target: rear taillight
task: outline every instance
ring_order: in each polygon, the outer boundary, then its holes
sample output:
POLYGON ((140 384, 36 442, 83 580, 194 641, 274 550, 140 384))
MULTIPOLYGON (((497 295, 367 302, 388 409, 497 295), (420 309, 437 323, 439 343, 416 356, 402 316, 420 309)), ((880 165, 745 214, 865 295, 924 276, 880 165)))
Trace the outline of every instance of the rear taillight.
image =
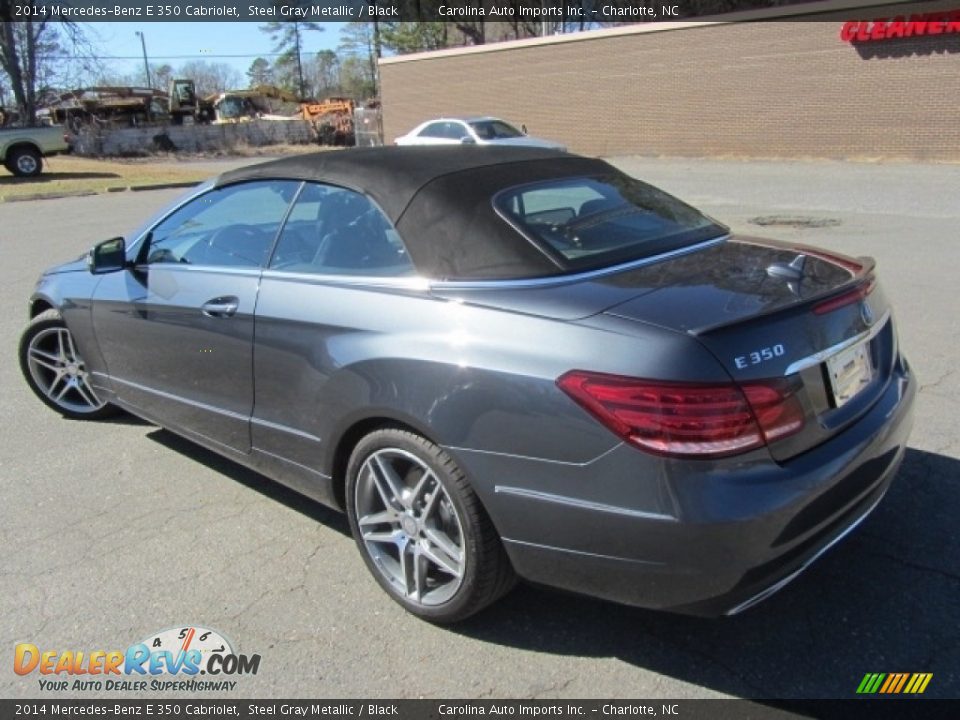
POLYGON ((874 289, 876 285, 876 280, 873 276, 869 276, 865 281, 853 289, 836 296, 823 301, 813 306, 813 313, 819 315, 825 314, 846 306, 860 301, 866 298, 874 289))
POLYGON ((804 411, 788 381, 781 379, 738 385, 733 383, 712 385, 658 382, 606 374, 572 371, 556 380, 559 387, 612 431, 629 442, 647 451, 668 456, 702 458, 735 455, 783 438, 800 430, 804 422, 804 411))

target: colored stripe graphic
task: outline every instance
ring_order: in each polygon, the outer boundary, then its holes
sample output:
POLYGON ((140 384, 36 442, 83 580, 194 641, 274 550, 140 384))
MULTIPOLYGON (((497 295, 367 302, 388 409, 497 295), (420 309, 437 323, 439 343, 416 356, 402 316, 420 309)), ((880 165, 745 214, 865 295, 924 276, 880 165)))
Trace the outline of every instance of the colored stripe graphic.
POLYGON ((933 673, 866 673, 856 690, 856 694, 923 694, 932 679, 933 673))

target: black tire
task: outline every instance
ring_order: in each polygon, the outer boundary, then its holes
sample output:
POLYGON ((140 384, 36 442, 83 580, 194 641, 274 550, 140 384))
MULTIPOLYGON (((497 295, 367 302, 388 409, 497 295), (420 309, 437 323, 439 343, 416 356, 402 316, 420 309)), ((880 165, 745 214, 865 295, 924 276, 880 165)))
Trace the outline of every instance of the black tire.
POLYGON ((347 467, 346 504, 351 531, 368 569, 387 594, 412 614, 433 623, 451 623, 463 620, 480 611, 506 594, 516 584, 516 577, 499 537, 485 510, 464 475, 447 453, 430 441, 412 432, 397 428, 385 428, 371 433, 362 439, 353 450, 347 467), (362 535, 358 520, 357 491, 361 471, 367 461, 380 451, 400 451, 414 456, 429 469, 445 491, 445 498, 452 502, 463 530, 461 539, 463 562, 459 586, 450 598, 440 604, 426 605, 410 598, 396 587, 377 564, 362 535))
MULTIPOLYGON (((42 402, 65 417, 75 419, 97 420, 112 416, 120 412, 117 407, 109 404, 92 405, 85 398, 90 397, 100 402, 81 374, 65 378, 75 383, 74 387, 67 390, 60 401, 51 396, 50 389, 63 389, 63 384, 54 386, 51 379, 57 376, 57 372, 44 365, 40 365, 35 361, 31 364, 31 351, 49 351, 54 354, 51 347, 44 345, 49 337, 51 343, 58 341, 57 331, 65 331, 69 337, 72 345, 72 337, 60 315, 55 309, 49 309, 37 315, 22 333, 18 351, 20 367, 28 385, 42 402), (74 388, 82 384, 83 391, 74 388)), ((72 363, 76 372, 77 367, 83 371, 83 360, 74 352, 77 362, 72 363)))
POLYGON ((15 175, 19 177, 35 177, 40 175, 42 171, 42 156, 38 151, 31 147, 21 146, 23 147, 17 147, 10 151, 6 163, 7 169, 15 175))

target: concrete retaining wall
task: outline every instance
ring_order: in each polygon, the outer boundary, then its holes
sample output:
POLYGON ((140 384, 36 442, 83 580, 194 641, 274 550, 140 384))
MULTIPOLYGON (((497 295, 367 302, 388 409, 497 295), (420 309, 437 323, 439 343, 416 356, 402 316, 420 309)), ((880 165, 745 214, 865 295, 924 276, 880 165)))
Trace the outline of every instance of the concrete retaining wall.
POLYGON ((192 152, 203 152, 227 150, 239 145, 258 146, 277 144, 303 144, 315 142, 315 132, 310 124, 301 120, 279 121, 256 120, 247 122, 215 125, 194 125, 128 128, 86 129, 80 133, 74 147, 74 152, 81 155, 143 155, 151 152, 173 150, 192 152))

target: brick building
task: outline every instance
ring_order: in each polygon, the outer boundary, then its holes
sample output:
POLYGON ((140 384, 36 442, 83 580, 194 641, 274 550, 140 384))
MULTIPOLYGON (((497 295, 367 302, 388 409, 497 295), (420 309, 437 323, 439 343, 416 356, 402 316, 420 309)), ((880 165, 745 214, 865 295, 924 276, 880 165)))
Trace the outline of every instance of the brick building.
POLYGON ((764 21, 651 23, 382 59, 380 67, 385 139, 388 143, 426 118, 446 114, 492 114, 527 125, 531 133, 565 142, 572 151, 594 155, 743 156, 747 157, 960 160, 960 1, 923 3, 846 2, 847 9, 813 16, 797 8, 744 14, 764 21), (913 25, 875 30, 877 18, 895 22, 900 15, 913 25), (922 14, 945 11, 944 16, 922 14))

